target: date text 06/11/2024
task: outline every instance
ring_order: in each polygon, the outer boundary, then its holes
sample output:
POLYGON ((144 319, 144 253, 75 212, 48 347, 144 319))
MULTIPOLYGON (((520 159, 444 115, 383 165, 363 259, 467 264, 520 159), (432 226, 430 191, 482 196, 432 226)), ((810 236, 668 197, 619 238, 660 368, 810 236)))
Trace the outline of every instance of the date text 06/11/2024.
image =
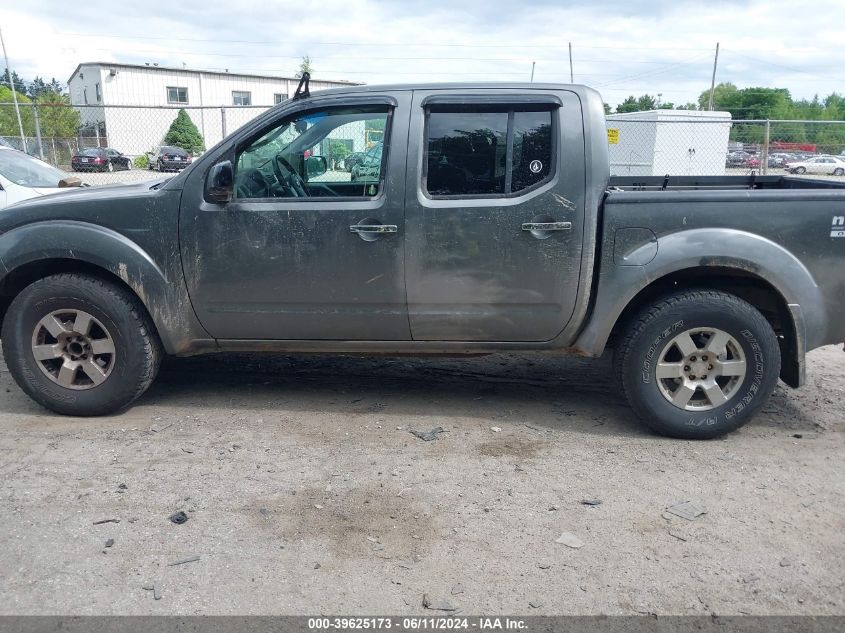
POLYGON ((409 617, 395 618, 387 616, 380 617, 321 617, 308 619, 308 629, 313 631, 330 630, 389 630, 408 631, 471 630, 491 631, 498 630, 527 631, 526 623, 523 619, 504 617, 409 617))

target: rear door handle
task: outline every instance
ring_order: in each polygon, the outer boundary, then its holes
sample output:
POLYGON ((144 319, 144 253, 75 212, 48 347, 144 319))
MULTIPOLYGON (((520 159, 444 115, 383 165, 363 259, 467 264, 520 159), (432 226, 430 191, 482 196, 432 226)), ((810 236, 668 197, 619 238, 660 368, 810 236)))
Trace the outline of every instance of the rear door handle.
POLYGON ((349 226, 351 232, 360 234, 363 233, 398 233, 398 225, 368 224, 358 224, 349 226))
POLYGON ((567 231, 572 229, 572 222, 565 221, 567 222, 530 222, 522 223, 522 231, 567 231))

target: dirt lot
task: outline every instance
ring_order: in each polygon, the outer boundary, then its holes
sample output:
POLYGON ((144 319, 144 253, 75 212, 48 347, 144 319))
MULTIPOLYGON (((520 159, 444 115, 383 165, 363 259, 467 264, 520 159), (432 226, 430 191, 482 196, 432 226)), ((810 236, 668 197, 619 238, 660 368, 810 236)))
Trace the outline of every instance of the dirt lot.
POLYGON ((223 356, 169 361, 150 392, 129 412, 109 418, 77 419, 52 416, 22 395, 4 368, 0 378, 0 517, 0 613, 81 614, 420 613, 423 594, 467 613, 844 614, 845 452, 845 353, 825 347, 809 357, 810 385, 797 392, 782 386, 757 420, 727 439, 696 443, 654 437, 643 430, 609 381, 609 358, 596 363, 551 357, 499 356, 468 360, 223 356), (708 511, 691 521, 664 513, 669 505, 690 500, 708 511), (428 443, 408 432, 439 426, 446 432, 428 443), (566 531, 584 541, 579 550, 555 542, 566 531), (190 520, 177 526, 167 516, 184 509, 190 520), (142 587, 158 584, 161 600, 142 587), (167 566, 195 555, 199 561, 167 566), (112 517, 120 523, 92 524, 112 517))

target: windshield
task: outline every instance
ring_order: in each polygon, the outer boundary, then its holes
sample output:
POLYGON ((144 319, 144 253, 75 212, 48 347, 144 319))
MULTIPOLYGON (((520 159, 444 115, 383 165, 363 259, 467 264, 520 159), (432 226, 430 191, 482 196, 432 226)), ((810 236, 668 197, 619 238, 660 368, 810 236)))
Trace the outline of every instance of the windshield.
POLYGON ((95 148, 85 148, 80 151, 78 155, 85 156, 99 156, 102 150, 95 148))
POLYGON ((0 155, 0 174, 13 183, 21 186, 30 187, 57 188, 59 181, 67 177, 67 174, 41 161, 27 155, 17 150, 1 150, 0 155))

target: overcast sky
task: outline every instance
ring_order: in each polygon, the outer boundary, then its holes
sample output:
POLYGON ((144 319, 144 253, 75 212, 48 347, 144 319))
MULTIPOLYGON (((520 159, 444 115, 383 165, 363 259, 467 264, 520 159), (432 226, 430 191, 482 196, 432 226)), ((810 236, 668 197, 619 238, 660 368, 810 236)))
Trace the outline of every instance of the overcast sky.
POLYGON ((534 81, 569 82, 568 42, 573 44, 575 82, 594 86, 614 106, 629 94, 662 93, 662 102, 692 102, 709 86, 716 41, 721 43, 717 81, 731 81, 739 86, 785 87, 797 98, 845 91, 845 0, 707 0, 525 0, 521 2, 501 0, 313 0, 296 2, 241 0, 103 2, 99 1, 33 0, 0 10, 0 23, 12 67, 27 80, 37 75, 65 82, 78 63, 87 61, 150 62, 181 67, 293 75, 303 54, 312 57, 315 78, 340 79, 370 83, 440 81, 527 81, 536 61, 534 81))

